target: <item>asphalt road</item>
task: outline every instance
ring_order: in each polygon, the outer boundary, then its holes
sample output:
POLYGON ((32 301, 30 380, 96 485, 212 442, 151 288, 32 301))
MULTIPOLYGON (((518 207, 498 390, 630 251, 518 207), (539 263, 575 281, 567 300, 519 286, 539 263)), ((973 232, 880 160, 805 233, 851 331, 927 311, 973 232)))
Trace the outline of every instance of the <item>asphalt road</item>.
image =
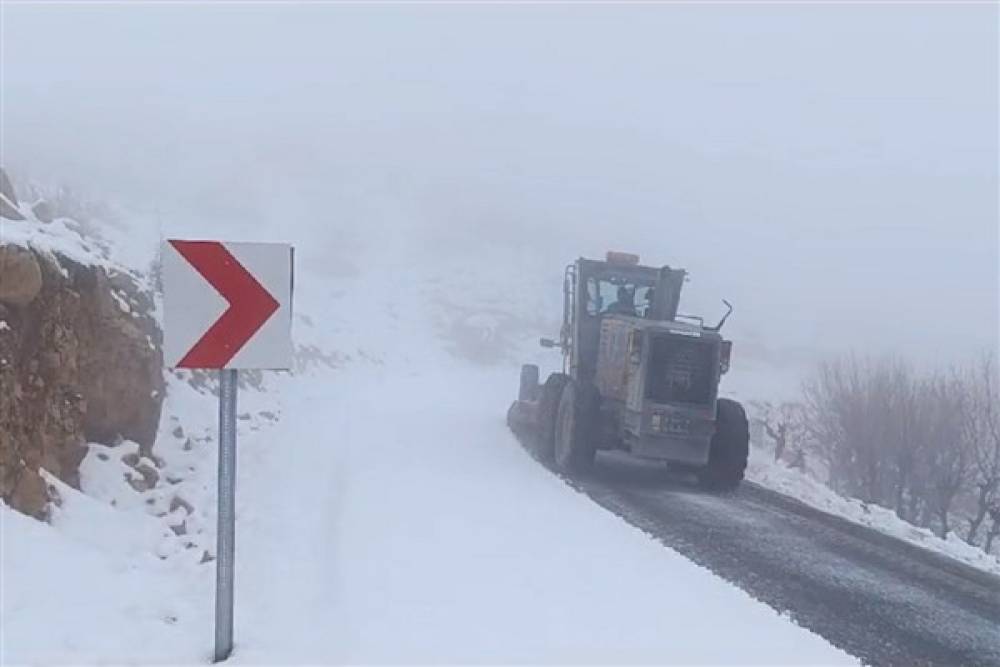
POLYGON ((721 495, 700 491, 689 478, 669 473, 661 466, 636 462, 626 457, 601 455, 593 473, 566 481, 610 511, 752 595, 866 663, 881 665, 1000 665, 1000 579, 812 508, 748 482, 733 494, 721 495))

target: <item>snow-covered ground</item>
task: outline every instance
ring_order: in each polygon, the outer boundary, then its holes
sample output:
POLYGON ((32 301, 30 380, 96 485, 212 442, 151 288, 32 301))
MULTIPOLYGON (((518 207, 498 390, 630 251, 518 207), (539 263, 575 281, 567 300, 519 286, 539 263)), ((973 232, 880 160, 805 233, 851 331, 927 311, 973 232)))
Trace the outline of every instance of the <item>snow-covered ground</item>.
MULTIPOLYGON (((556 333, 560 276, 547 257, 519 254, 515 265, 460 256, 419 261, 403 239, 393 239, 362 260, 324 262, 320 252, 301 252, 296 288, 297 372, 248 377, 239 405, 236 662, 507 662, 838 663, 852 660, 822 640, 597 507, 534 462, 508 433, 502 418, 516 385, 517 361, 534 361, 554 370, 559 356, 534 344, 538 335, 556 333)), ((136 445, 92 446, 81 468, 83 494, 56 483, 63 499, 48 527, 0 506, 3 575, 0 662, 209 662, 212 642, 216 403, 210 375, 168 374, 168 394, 153 461, 139 458, 136 445), (140 469, 156 468, 157 484, 143 489, 140 469)), ((905 524, 887 511, 842 498, 812 479, 773 463, 757 450, 750 465, 749 478, 823 509, 997 573, 1000 565, 977 550, 905 524)), ((79 226, 67 220, 46 226, 4 223, 4 239, 118 269, 110 257, 152 257, 153 239, 123 236, 99 243, 83 237, 79 226)), ((746 400, 762 387, 758 372, 736 366, 725 391, 746 400)))
MULTIPOLYGON (((387 255, 352 277, 331 277, 300 262, 296 307, 300 365, 297 373, 268 374, 257 387, 244 387, 239 405, 236 663, 324 662, 497 662, 843 663, 854 661, 816 636, 597 507, 531 460, 506 429, 503 415, 517 383, 516 357, 547 323, 531 282, 476 270, 473 262, 408 267, 400 256, 387 255)), ((2 663, 209 662, 212 644, 216 398, 200 376, 169 375, 167 402, 154 455, 158 461, 141 461, 130 442, 113 448, 93 445, 82 467, 83 494, 60 486, 62 501, 49 527, 2 508, 2 663), (158 483, 151 489, 133 489, 139 465, 157 464, 158 483)), ((531 353, 553 366, 558 359, 533 347, 531 353)))
POLYGON ((603 512, 537 465, 512 439, 497 408, 508 400, 510 372, 489 372, 454 365, 398 378, 392 371, 361 378, 317 379, 289 414, 282 447, 261 448, 260 468, 278 473, 242 482, 243 513, 253 497, 272 511, 257 513, 244 522, 241 613, 237 620, 246 628, 276 627, 276 631, 243 635, 237 658, 248 661, 443 662, 731 662, 844 661, 846 657, 732 587, 603 512), (332 427, 317 435, 312 415, 326 414, 332 427), (730 641, 716 641, 722 625, 730 641), (275 616, 293 621, 279 629, 275 616), (277 584, 252 586, 252 580, 277 584), (387 420, 385 405, 394 406, 387 420))
MULTIPOLYGON (((247 376, 239 407, 236 662, 623 662, 815 664, 853 662, 821 639, 592 504, 529 458, 507 430, 502 417, 516 387, 517 361, 534 361, 554 370, 559 356, 536 345, 537 335, 556 333, 560 276, 547 257, 522 255, 512 264, 457 257, 420 261, 401 238, 347 268, 305 248, 297 264, 295 335, 298 348, 297 372, 247 376)), ((140 459, 135 445, 92 446, 81 468, 83 494, 58 485, 63 501, 48 527, 0 506, 2 549, 0 662, 208 662, 212 645, 216 403, 210 375, 168 374, 168 394, 153 461, 140 459), (143 489, 140 468, 156 468, 157 485, 143 489)), ((750 478, 821 508, 996 572, 994 559, 902 523, 889 512, 837 496, 812 479, 771 463, 755 451, 750 478)), ((36 235, 28 224, 4 225, 5 239, 108 265, 112 244, 87 242, 67 220, 36 235)), ((738 366, 727 380, 727 392, 747 400, 760 382, 738 366)), ((156 246, 133 238, 124 256, 137 257, 156 246)))
MULTIPOLYGON (((533 461, 507 431, 502 417, 516 387, 517 363, 528 360, 554 371, 559 355, 536 346, 537 336, 556 333, 560 276, 547 257, 521 253, 513 263, 419 255, 401 238, 382 243, 377 254, 325 262, 317 249, 304 248, 297 263, 295 336, 299 354, 296 372, 246 376, 239 407, 236 662, 563 662, 838 663, 852 660, 807 631, 592 504, 533 461)), ((168 393, 153 460, 140 458, 136 444, 92 445, 81 467, 83 494, 56 483, 63 501, 48 527, 2 507, 2 662, 205 662, 211 659, 215 534, 216 401, 210 374, 168 373, 168 393), (146 489, 141 471, 155 468, 158 483, 146 489)), ((999 574, 1000 562, 957 540, 945 540, 898 520, 891 512, 838 496, 814 479, 769 461, 766 451, 754 450, 749 478, 822 509, 999 574)), ((156 240, 139 235, 95 242, 70 220, 52 224, 4 223, 4 239, 122 270, 115 257, 151 259, 156 240)), ((743 400, 777 395, 793 381, 738 363, 723 390, 743 400)))
MULTIPOLYGON (((502 417, 511 375, 506 369, 488 372, 454 363, 427 373, 365 368, 280 379, 267 394, 282 416, 275 426, 241 432, 238 489, 237 662, 577 662, 840 663, 850 659, 760 603, 594 506, 528 457, 508 433, 502 417)), ((136 507, 115 506, 64 490, 65 500, 50 528, 4 509, 4 660, 8 662, 129 661, 205 662, 211 648, 212 568, 165 546, 161 522, 136 507)), ((207 449, 202 464, 212 468, 207 449)))

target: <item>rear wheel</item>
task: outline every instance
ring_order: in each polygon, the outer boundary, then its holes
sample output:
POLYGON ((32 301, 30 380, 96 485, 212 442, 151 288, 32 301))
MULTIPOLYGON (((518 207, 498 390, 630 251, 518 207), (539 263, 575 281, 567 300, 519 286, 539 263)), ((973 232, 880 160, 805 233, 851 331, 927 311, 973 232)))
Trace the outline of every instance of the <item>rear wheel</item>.
POLYGON ((560 470, 567 472, 579 472, 592 466, 595 457, 599 422, 599 397, 596 391, 588 385, 569 381, 563 389, 556 417, 554 456, 556 465, 560 470))
POLYGON ((735 490, 743 479, 747 463, 749 444, 748 421, 743 407, 738 402, 728 399, 719 399, 717 405, 716 431, 710 443, 709 458, 708 464, 698 471, 699 482, 704 488, 720 491, 735 490))
POLYGON ((518 399, 522 401, 532 401, 537 399, 539 388, 539 369, 537 365, 531 364, 524 364, 521 368, 518 399))
POLYGON ((563 390, 570 378, 564 373, 552 373, 542 387, 539 398, 537 415, 538 427, 534 445, 535 454, 544 464, 551 464, 554 460, 554 450, 556 415, 563 390))

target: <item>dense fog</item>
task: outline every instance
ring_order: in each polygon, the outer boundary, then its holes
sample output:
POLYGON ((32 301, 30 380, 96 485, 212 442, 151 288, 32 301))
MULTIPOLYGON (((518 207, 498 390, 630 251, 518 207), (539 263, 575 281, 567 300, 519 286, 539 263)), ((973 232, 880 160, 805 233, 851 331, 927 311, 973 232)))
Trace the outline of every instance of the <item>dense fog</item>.
POLYGON ((849 349, 897 350, 911 358, 941 362, 996 345, 998 328, 998 10, 996 6, 625 5, 217 5, 2 5, 3 164, 23 180, 65 185, 137 212, 128 224, 156 226, 170 234, 292 240, 306 261, 352 255, 357 265, 389 239, 412 246, 415 258, 466 253, 489 263, 513 263, 526 252, 551 266, 555 294, 562 265, 575 257, 616 249, 638 252, 646 261, 689 268, 688 308, 714 319, 724 296, 737 304, 730 334, 778 360, 849 349))

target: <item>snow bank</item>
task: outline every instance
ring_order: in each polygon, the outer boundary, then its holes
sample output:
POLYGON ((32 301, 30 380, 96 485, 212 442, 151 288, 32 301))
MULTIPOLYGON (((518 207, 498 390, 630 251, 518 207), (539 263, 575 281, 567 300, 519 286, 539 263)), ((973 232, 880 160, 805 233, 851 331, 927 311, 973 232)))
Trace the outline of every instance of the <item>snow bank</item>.
POLYGON ((2 623, 0 627, 0 664, 92 664, 102 662, 145 662, 158 655, 174 662, 207 662, 211 637, 211 611, 205 595, 190 595, 190 591, 209 591, 213 584, 209 570, 174 568, 155 557, 157 528, 80 494, 69 494, 53 527, 28 518, 0 503, 0 532, 2 536, 2 623))
POLYGON ((811 477, 774 461, 768 452, 756 448, 752 450, 746 477, 756 483, 796 499, 825 512, 836 515, 915 545, 954 559, 987 572, 1000 576, 1000 558, 986 553, 980 548, 966 543, 953 533, 949 533, 947 540, 941 538, 928 529, 915 526, 899 518, 889 509, 852 498, 843 497, 825 485, 811 477))

